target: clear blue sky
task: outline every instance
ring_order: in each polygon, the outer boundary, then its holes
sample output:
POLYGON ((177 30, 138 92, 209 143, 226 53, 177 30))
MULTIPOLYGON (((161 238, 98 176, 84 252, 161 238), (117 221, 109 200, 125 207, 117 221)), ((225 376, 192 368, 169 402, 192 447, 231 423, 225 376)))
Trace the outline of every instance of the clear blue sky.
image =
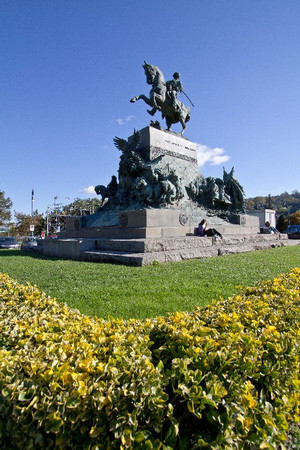
MULTIPOLYGON (((31 213, 31 189, 35 190, 34 208, 43 214, 57 195, 57 203, 69 203, 75 198, 92 197, 86 192, 90 186, 109 183, 112 174, 117 175, 120 152, 112 145, 115 135, 126 139, 135 130, 148 126, 150 118, 142 101, 132 104, 128 100, 139 93, 149 94, 142 65, 144 60, 159 67, 169 80, 175 70, 180 72, 184 89, 195 105, 185 136, 198 144, 202 162, 201 171, 204 176, 223 177, 223 164, 228 172, 234 165, 235 176, 243 186, 247 197, 274 195, 299 189, 300 135, 300 0, 151 0, 0 0, 0 175, 0 188, 13 202, 13 211, 31 213)), ((178 124, 172 130, 181 131, 178 124)), ((188 104, 182 94, 180 99, 188 104)))

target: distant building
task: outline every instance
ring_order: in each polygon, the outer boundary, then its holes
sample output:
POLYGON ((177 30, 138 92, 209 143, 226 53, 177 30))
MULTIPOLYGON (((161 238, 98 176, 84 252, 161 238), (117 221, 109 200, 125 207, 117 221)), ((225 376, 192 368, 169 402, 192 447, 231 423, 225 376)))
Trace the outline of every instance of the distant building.
POLYGON ((260 228, 268 221, 272 227, 276 228, 276 211, 271 209, 260 209, 262 210, 257 210, 247 211, 247 214, 250 215, 255 216, 259 218, 259 224, 260 228))

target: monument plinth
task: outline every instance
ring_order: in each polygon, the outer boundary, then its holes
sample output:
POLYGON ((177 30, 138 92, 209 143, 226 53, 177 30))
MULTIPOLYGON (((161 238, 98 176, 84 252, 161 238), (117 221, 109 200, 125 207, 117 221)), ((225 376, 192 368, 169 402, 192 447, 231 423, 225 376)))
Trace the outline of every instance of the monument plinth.
MULTIPOLYGON (((166 132, 166 131, 157 129, 151 126, 141 129, 140 132, 140 141, 135 151, 147 161, 152 161, 161 156, 165 156, 167 155, 173 158, 180 159, 189 163, 189 165, 195 165, 196 170, 198 171, 198 166, 196 148, 196 144, 183 137, 180 135, 166 132)), ((134 136, 130 136, 128 139, 129 144, 131 144, 134 136)))

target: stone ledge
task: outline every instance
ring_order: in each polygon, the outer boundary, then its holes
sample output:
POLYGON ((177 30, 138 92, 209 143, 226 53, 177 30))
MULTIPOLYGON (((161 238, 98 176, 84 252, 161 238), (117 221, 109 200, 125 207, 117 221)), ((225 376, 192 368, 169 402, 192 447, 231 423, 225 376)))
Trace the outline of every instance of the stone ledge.
POLYGON ((191 259, 197 259, 215 256, 218 256, 218 248, 211 248, 209 249, 181 250, 143 253, 139 253, 100 251, 89 251, 85 252, 84 259, 88 261, 107 262, 115 262, 121 264, 139 266, 143 266, 151 264, 154 262, 159 262, 164 263, 174 261, 172 262, 191 259))
MULTIPOLYGON (((223 245, 222 240, 218 240, 208 247, 181 248, 170 250, 163 250, 162 245, 160 248, 156 247, 156 251, 141 253, 134 253, 122 251, 111 251, 103 250, 89 251, 85 252, 84 259, 91 261, 104 262, 115 262, 121 264, 140 266, 150 265, 154 262, 164 263, 173 261, 173 262, 191 259, 200 259, 210 257, 249 252, 257 250, 261 250, 290 245, 300 245, 300 240, 290 243, 278 239, 273 241, 269 239, 269 242, 265 241, 250 243, 242 243, 239 245, 223 245)), ((205 240, 207 238, 197 238, 205 240)), ((171 246, 164 246, 169 248, 171 246)))
POLYGON ((122 264, 141 266, 151 264, 155 261, 160 262, 177 261, 189 259, 196 259, 214 256, 247 252, 285 246, 300 245, 300 240, 293 240, 283 239, 279 236, 275 235, 255 235, 253 236, 228 236, 223 239, 214 239, 207 237, 198 237, 192 236, 188 237, 170 238, 140 239, 131 240, 95 239, 69 239, 45 240, 43 252, 45 255, 70 259, 85 260, 101 262, 114 262, 122 264))
POLYGON ((191 249, 196 248, 211 247, 213 243, 211 238, 202 238, 191 236, 192 237, 164 238, 142 239, 133 240, 135 239, 126 240, 118 239, 120 240, 112 239, 95 239, 95 248, 98 250, 112 250, 126 251, 134 253, 140 253, 167 251, 179 249, 191 249))

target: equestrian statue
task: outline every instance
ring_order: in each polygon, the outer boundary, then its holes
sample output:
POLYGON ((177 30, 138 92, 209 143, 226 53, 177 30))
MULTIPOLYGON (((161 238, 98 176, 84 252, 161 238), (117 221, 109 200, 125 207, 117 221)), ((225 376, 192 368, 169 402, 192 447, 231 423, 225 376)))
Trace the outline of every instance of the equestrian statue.
POLYGON ((182 92, 187 96, 183 91, 179 72, 174 72, 172 80, 166 82, 163 74, 159 68, 144 61, 143 67, 146 75, 147 84, 152 85, 152 89, 150 91, 149 98, 142 94, 132 98, 129 102, 133 103, 140 99, 144 100, 145 103, 152 107, 152 109, 147 111, 152 116, 158 111, 162 113, 162 118, 165 118, 168 130, 171 131, 171 125, 180 122, 182 126, 181 135, 186 128, 186 122, 190 120, 190 108, 184 105, 177 97, 178 92, 182 92))

